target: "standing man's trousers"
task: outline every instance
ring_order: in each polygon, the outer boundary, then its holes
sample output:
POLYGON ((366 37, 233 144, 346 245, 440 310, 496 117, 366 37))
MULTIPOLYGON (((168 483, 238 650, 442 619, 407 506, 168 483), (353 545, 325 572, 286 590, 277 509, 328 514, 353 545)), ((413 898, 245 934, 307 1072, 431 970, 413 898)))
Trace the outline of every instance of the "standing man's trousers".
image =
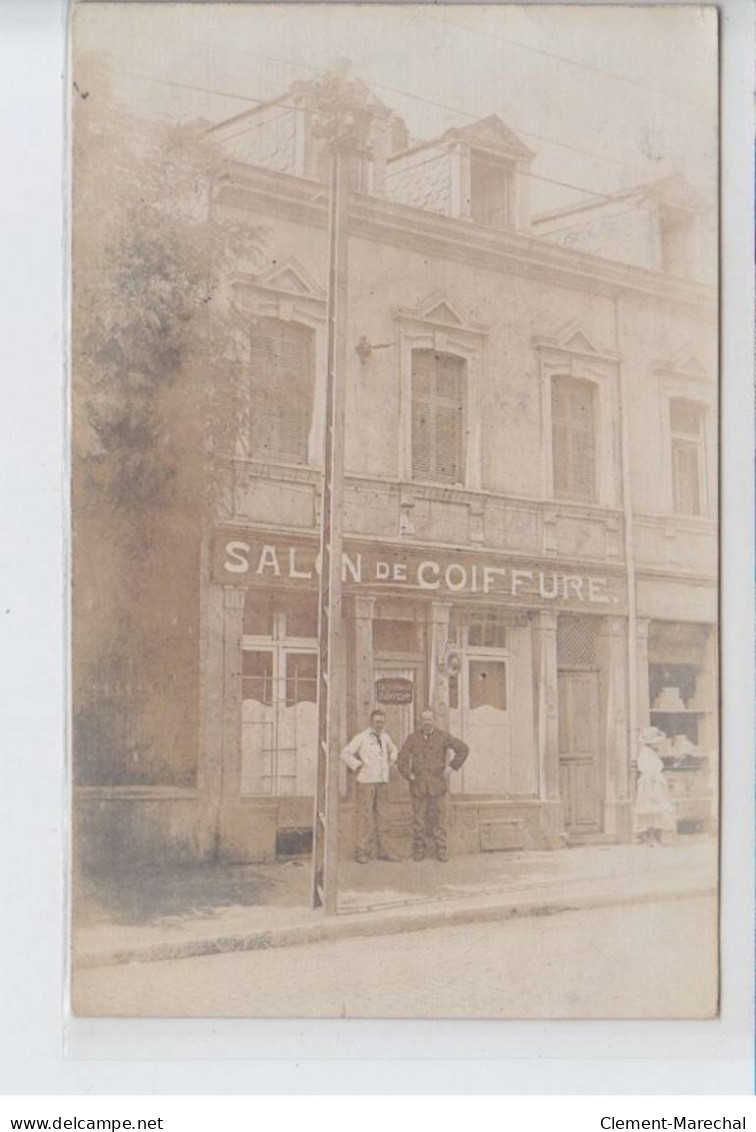
POLYGON ((357 835, 356 852, 358 856, 372 857, 376 852, 380 855, 388 850, 385 842, 389 809, 388 804, 388 783, 364 783, 356 782, 357 823, 357 835))
POLYGON ((436 853, 446 853, 448 843, 449 799, 448 793, 431 795, 426 793, 420 795, 411 793, 413 836, 413 852, 417 854, 425 853, 427 844, 432 842, 436 853))

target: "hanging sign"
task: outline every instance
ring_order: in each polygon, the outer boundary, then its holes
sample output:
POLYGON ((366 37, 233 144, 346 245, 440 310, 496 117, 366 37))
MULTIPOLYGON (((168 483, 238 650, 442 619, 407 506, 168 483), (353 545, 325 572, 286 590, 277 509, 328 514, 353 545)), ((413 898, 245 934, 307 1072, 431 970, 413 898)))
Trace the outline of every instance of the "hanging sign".
POLYGON ((378 704, 412 704, 414 696, 414 684, 410 679, 403 677, 383 677, 376 680, 376 699, 378 704))

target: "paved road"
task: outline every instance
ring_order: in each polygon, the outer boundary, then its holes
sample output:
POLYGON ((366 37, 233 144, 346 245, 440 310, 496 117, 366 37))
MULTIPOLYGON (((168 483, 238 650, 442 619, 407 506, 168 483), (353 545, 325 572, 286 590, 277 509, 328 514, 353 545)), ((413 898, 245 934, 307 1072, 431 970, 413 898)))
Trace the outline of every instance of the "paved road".
POLYGON ((86 970, 79 974, 74 987, 77 1012, 119 1015, 268 1016, 560 1018, 698 1017, 712 1014, 715 1005, 716 905, 714 898, 701 898, 572 912, 519 920, 436 929, 403 935, 355 939, 291 948, 86 970))

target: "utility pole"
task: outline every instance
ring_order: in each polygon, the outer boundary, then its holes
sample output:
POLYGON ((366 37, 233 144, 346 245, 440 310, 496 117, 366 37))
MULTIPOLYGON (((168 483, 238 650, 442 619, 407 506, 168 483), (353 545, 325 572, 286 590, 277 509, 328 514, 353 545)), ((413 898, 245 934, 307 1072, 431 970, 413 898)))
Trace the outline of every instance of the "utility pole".
POLYGON ((368 119, 363 90, 342 75, 334 75, 318 85, 318 134, 327 138, 331 153, 331 179, 329 213, 329 272, 327 318, 327 367, 323 490, 321 512, 318 624, 318 747, 314 821, 312 906, 328 915, 336 914, 338 897, 339 795, 341 724, 346 704, 343 658, 344 639, 342 599, 342 572, 345 398, 346 382, 346 316, 347 308, 349 171, 352 160, 361 153, 368 119))

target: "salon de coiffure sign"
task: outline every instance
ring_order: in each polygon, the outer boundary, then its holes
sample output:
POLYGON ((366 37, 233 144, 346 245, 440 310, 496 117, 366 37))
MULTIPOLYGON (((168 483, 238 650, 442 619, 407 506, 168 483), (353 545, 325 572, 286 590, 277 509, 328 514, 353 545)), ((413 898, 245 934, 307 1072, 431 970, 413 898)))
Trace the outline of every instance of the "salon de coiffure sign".
MULTIPOLYGON (((487 553, 365 543, 345 539, 341 573, 345 589, 352 592, 381 590, 448 597, 505 599, 516 604, 553 603, 562 605, 598 608, 624 605, 626 598, 623 574, 566 570, 540 561, 503 559, 487 553)), ((226 529, 216 531, 213 550, 213 580, 227 585, 248 586, 315 588, 318 582, 319 550, 316 540, 226 529)))

